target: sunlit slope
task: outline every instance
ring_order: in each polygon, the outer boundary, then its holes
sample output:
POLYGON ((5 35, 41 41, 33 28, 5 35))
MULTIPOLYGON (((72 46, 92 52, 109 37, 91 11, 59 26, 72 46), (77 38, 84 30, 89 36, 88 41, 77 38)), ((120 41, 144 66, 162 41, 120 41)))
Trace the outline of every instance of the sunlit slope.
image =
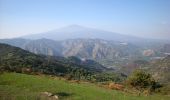
POLYGON ((60 100, 168 100, 169 97, 167 96, 154 95, 148 96, 136 96, 128 94, 118 91, 110 90, 96 86, 96 85, 89 83, 83 83, 77 84, 79 83, 73 83, 66 81, 62 79, 46 76, 37 76, 29 75, 14 73, 5 73, 0 75, 0 99, 4 99, 23 100, 37 100, 35 99, 39 98, 39 94, 46 91, 50 92, 54 94, 58 94, 60 100))

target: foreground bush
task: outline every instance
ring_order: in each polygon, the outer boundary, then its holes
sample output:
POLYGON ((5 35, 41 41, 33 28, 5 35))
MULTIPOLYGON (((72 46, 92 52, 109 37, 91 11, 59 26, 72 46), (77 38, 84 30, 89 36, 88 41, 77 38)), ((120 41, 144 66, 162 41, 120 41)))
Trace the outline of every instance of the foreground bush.
POLYGON ((133 87, 138 90, 143 91, 149 90, 147 91, 151 92, 156 90, 155 89, 159 88, 161 85, 152 78, 151 74, 148 73, 142 70, 137 70, 135 71, 128 77, 127 82, 126 80, 128 86, 133 87))

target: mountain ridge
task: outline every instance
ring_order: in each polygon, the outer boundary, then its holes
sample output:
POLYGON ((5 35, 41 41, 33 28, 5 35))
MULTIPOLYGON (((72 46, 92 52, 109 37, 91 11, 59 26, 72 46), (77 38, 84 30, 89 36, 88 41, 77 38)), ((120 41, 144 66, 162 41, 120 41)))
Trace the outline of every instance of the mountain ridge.
POLYGON ((144 44, 146 43, 140 44, 135 44, 127 42, 112 41, 100 39, 80 39, 82 38, 76 39, 71 39, 60 41, 48 39, 44 38, 35 40, 23 39, 18 38, 16 39, 0 39, 0 43, 4 43, 19 47, 25 50, 32 52, 36 54, 41 54, 49 56, 62 56, 64 57, 75 56, 81 59, 89 59, 94 60, 105 66, 109 68, 118 66, 127 65, 126 63, 137 60, 144 59, 148 61, 148 60, 162 58, 160 57, 164 57, 169 53, 167 52, 163 52, 169 50, 169 45, 162 43, 150 43, 144 44))
POLYGON ((142 40, 149 40, 147 39, 135 36, 131 36, 124 34, 122 34, 114 32, 107 31, 93 28, 90 28, 78 25, 71 25, 69 26, 68 26, 57 29, 50 31, 34 34, 23 36, 20 38, 31 39, 37 39, 44 38, 56 40, 61 40, 74 39, 81 38, 98 39, 111 40, 123 42, 132 42, 142 40))

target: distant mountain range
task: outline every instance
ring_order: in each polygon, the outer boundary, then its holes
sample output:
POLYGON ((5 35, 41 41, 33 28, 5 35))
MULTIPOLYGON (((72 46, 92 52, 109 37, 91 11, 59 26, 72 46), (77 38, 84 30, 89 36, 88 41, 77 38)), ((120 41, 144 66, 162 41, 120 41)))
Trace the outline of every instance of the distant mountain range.
POLYGON ((112 40, 122 42, 137 42, 145 40, 145 41, 149 41, 149 39, 139 38, 140 37, 131 36, 123 34, 116 33, 102 30, 91 28, 81 26, 77 25, 72 25, 68 26, 58 29, 51 31, 35 34, 27 35, 20 38, 31 39, 38 39, 45 38, 55 40, 59 40, 76 39, 80 38, 87 39, 97 39, 112 40))
POLYGON ((1 67, 5 67, 2 65, 10 65, 7 67, 15 69, 17 65, 23 66, 27 65, 27 67, 32 66, 36 70, 35 64, 41 68, 37 69, 44 70, 47 74, 48 72, 53 73, 51 70, 53 68, 55 73, 61 73, 63 69, 67 73, 68 66, 72 66, 76 67, 79 72, 82 68, 93 73, 94 72, 100 72, 108 70, 116 71, 122 73, 122 72, 127 75, 131 73, 135 69, 141 68, 149 71, 153 73, 154 77, 161 81, 169 81, 168 73, 169 69, 169 64, 170 46, 170 42, 164 40, 160 40, 146 39, 130 36, 120 34, 116 33, 99 30, 75 25, 73 25, 56 30, 38 34, 34 34, 20 38, 6 39, 0 39, 0 43, 6 43, 4 44, 0 44, 0 47, 1 67), (46 64, 52 68, 41 67, 39 66, 45 66, 46 64), (60 66, 56 68, 53 66, 60 66), (8 43, 10 45, 4 45, 8 43), (50 60, 50 64, 47 62, 50 60), (166 58, 164 57, 169 56, 166 58))
POLYGON ((168 50, 168 45, 158 44, 157 43, 150 46, 146 45, 138 45, 126 42, 109 41, 100 39, 72 39, 60 41, 58 41, 47 39, 41 39, 33 40, 17 38, 15 39, 2 39, 1 38, 0 43, 4 43, 12 45, 34 53, 36 54, 40 54, 54 56, 62 56, 64 57, 75 56, 81 59, 90 59, 95 60, 108 67, 112 67, 116 65, 125 64, 129 61, 143 58, 144 59, 149 58, 160 57, 164 57, 166 52, 163 52, 168 50))
POLYGON ((22 48, 28 51, 32 52, 36 54, 40 54, 54 56, 62 56, 66 57, 71 56, 76 56, 83 59, 94 59, 98 60, 105 59, 112 59, 125 58, 134 57, 142 54, 140 51, 139 47, 125 42, 119 42, 109 41, 98 39, 76 39, 61 41, 57 41, 46 39, 31 40, 17 39, 7 39, 3 40, 0 40, 1 43, 5 43, 22 48))
POLYGON ((146 60, 151 59, 155 59, 169 55, 170 50, 170 46, 168 41, 164 40, 145 39, 132 36, 129 36, 121 34, 106 31, 90 28, 89 28, 77 25, 72 25, 70 26, 64 27, 59 29, 47 32, 25 36, 21 38, 7 39, 0 39, 0 43, 4 43, 9 44, 13 46, 19 47, 25 50, 32 52, 36 54, 40 54, 54 56, 62 56, 64 57, 75 56, 81 59, 90 59, 95 60, 99 62, 105 66, 110 67, 118 66, 122 64, 124 64, 124 65, 130 61, 132 61, 140 59, 144 59, 146 60))

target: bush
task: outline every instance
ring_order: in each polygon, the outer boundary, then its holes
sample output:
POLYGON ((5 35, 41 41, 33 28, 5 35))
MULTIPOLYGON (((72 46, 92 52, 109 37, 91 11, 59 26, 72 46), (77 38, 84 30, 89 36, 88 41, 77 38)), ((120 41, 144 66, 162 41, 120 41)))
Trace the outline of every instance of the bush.
POLYGON ((146 90, 146 89, 151 91, 155 90, 155 89, 160 87, 159 83, 154 80, 151 75, 145 72, 146 71, 139 70, 134 71, 128 78, 127 81, 128 86, 130 86, 134 87, 139 90, 146 90))

